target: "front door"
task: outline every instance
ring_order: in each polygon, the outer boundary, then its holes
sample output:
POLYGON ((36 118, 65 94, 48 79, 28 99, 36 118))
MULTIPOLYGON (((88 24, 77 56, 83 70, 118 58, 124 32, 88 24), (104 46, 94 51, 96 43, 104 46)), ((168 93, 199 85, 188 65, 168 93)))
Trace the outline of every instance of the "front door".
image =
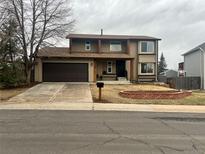
POLYGON ((117 60, 116 63, 116 71, 117 77, 126 77, 125 63, 125 61, 123 60, 117 60))

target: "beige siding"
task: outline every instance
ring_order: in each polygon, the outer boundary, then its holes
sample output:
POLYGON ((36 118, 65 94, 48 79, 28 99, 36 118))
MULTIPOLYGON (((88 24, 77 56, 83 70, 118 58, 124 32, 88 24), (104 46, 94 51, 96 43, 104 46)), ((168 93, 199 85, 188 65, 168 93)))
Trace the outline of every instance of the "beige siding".
POLYGON ((155 64, 156 60, 156 56, 154 55, 139 55, 139 62, 154 62, 155 64))
POLYGON ((73 39, 72 42, 72 52, 76 52, 74 51, 81 52, 85 52, 86 51, 85 48, 85 42, 87 41, 91 41, 91 50, 86 52, 97 52, 98 48, 98 44, 97 40, 79 40, 73 39))

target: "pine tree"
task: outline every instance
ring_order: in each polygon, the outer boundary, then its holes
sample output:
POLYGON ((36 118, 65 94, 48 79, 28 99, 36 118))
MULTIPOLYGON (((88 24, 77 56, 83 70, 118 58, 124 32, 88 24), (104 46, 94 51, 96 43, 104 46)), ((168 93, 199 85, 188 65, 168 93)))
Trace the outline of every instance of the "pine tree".
POLYGON ((10 20, 4 22, 0 27, 0 58, 0 62, 4 62, 15 63, 15 59, 19 56, 20 56, 20 50, 18 44, 19 42, 16 37, 17 33, 17 31, 16 22, 14 20, 10 19, 10 20))
POLYGON ((158 74, 159 74, 165 71, 167 66, 165 58, 163 54, 163 52, 160 57, 160 59, 158 67, 158 74))

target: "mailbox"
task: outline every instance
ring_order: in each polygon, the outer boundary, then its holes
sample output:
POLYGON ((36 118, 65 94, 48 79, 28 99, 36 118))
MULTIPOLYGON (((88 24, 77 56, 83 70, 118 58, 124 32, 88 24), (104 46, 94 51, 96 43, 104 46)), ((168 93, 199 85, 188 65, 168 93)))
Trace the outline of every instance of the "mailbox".
POLYGON ((98 88, 103 88, 104 87, 104 83, 102 82, 97 82, 96 84, 98 88))
POLYGON ((102 94, 101 89, 102 88, 104 87, 104 83, 102 82, 97 82, 96 85, 99 89, 99 101, 101 101, 101 97, 102 95, 101 92, 102 94))

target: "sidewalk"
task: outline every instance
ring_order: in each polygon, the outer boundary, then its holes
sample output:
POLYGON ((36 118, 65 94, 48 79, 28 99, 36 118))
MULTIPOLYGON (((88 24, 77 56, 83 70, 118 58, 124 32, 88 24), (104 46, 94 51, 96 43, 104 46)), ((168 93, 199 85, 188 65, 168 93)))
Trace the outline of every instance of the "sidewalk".
POLYGON ((9 104, 3 103, 5 104, 0 104, 0 110, 26 110, 85 110, 104 111, 134 111, 153 112, 179 112, 198 113, 205 113, 205 106, 201 106, 183 105, 155 105, 135 104, 120 104, 100 103, 45 103, 23 104, 9 104))

